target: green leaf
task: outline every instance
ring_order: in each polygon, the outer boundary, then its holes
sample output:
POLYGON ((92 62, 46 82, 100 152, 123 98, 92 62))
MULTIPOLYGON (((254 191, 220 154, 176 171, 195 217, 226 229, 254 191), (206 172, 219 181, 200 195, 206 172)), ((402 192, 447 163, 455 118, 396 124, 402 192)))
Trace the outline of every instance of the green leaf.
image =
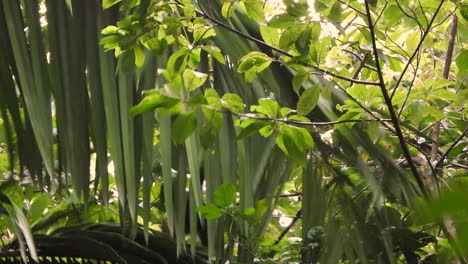
POLYGON ((460 72, 461 73, 463 74, 468 72, 468 50, 464 49, 457 57, 456 60, 456 64, 460 72))
POLYGON ((404 17, 404 14, 397 5, 389 5, 385 10, 383 14, 384 18, 387 22, 387 27, 389 27, 393 25, 402 18, 404 17))
POLYGON ((292 44, 294 44, 301 34, 306 28, 306 25, 302 24, 293 24, 293 25, 287 28, 285 32, 281 35, 279 42, 279 48, 287 50, 292 44))
POLYGON ((306 154, 300 149, 298 147, 295 142, 294 135, 292 135, 288 130, 284 130, 279 133, 278 134, 276 138, 276 143, 277 145, 284 153, 290 157, 295 161, 303 165, 306 163, 306 154))
POLYGON ((259 105, 252 105, 250 109, 252 111, 256 111, 264 114, 271 117, 276 117, 278 113, 279 107, 279 106, 278 102, 272 99, 264 98, 258 99, 259 105))
POLYGON ((273 16, 269 22, 268 21, 268 26, 274 28, 279 28, 284 29, 282 28, 287 28, 296 22, 296 18, 288 14, 284 13, 285 14, 281 14, 273 16))
POLYGON ((198 88, 204 84, 207 79, 208 75, 204 73, 198 72, 190 69, 187 69, 183 72, 183 76, 184 86, 187 91, 192 91, 198 88))
POLYGON ((181 72, 185 67, 187 63, 186 59, 188 55, 188 51, 186 48, 182 48, 171 55, 167 63, 167 69, 168 73, 172 76, 176 74, 181 72))
POLYGON ((222 6, 221 11, 223 17, 227 19, 233 15, 235 10, 234 1, 225 1, 222 6))
POLYGON ((262 25, 261 27, 260 25, 260 32, 263 39, 266 43, 272 46, 278 46, 279 42, 279 36, 278 29, 271 27, 262 25))
POLYGON ((234 113, 243 113, 244 111, 244 104, 242 98, 236 94, 231 93, 227 93, 222 97, 221 102, 225 108, 230 109, 228 110, 234 113))
POLYGON ((208 102, 205 97, 201 94, 197 94, 193 96, 192 96, 187 103, 188 106, 193 107, 199 107, 199 106, 208 104, 208 102))
POLYGON ((253 51, 242 57, 240 61, 241 62, 238 69, 238 72, 247 72, 247 71, 252 69, 253 68, 257 68, 260 69, 256 71, 260 71, 264 69, 269 66, 273 59, 264 53, 256 51, 253 51))
POLYGON ((244 210, 243 214, 246 216, 250 216, 254 214, 256 210, 254 209, 256 208, 249 208, 245 210, 244 210))
POLYGON ((425 114, 425 103, 423 100, 417 99, 419 100, 413 100, 408 107, 408 111, 409 115, 408 117, 414 124, 419 125, 420 121, 424 118, 425 114))
POLYGON ((269 125, 269 122, 261 120, 251 119, 247 119, 249 120, 244 120, 240 125, 241 129, 242 128, 237 138, 240 140, 248 137, 256 133, 261 129, 269 125))
POLYGON ((317 85, 314 86, 309 88, 304 91, 301 95, 297 104, 297 110, 299 115, 306 115, 310 113, 316 106, 318 102, 320 95, 320 87, 317 85))
POLYGON ((196 115, 194 111, 189 111, 187 112, 181 113, 176 119, 173 124, 172 131, 172 138, 174 143, 176 144, 180 144, 184 142, 195 130, 197 126, 197 119, 196 115))
POLYGON ((311 41, 317 41, 319 39, 321 32, 321 24, 318 22, 312 22, 309 26, 311 29, 312 30, 311 35, 311 41))
POLYGON ((122 1, 123 0, 103 0, 102 5, 103 9, 106 9, 122 1))
POLYGON ((309 7, 307 3, 308 2, 294 2, 292 3, 287 5, 287 9, 286 10, 288 14, 292 16, 297 17, 307 16, 309 13, 309 7))
POLYGON ((242 0, 242 2, 245 6, 246 11, 249 16, 250 17, 255 20, 260 22, 264 22, 265 20, 264 15, 264 11, 263 7, 264 3, 263 0, 242 0))
POLYGON ((303 83, 310 78, 310 74, 307 72, 299 72, 295 75, 294 76, 292 82, 293 89, 299 96, 299 91, 302 86, 303 83))
POLYGON ((146 112, 151 111, 159 107, 169 108, 177 104, 180 100, 162 95, 158 93, 154 93, 147 96, 137 105, 132 107, 130 110, 130 114, 133 116, 146 112))
POLYGON ((214 201, 218 206, 223 208, 227 207, 231 205, 236 201, 236 197, 237 191, 235 185, 234 185, 230 183, 224 183, 217 188, 214 194, 214 201))
POLYGON ((194 43, 199 41, 200 40, 208 38, 216 35, 216 33, 214 29, 213 28, 204 26, 204 27, 199 26, 194 29, 193 35, 194 39, 194 43))
POLYGON ((222 216, 222 211, 220 208, 213 204, 207 204, 209 205, 202 206, 197 208, 196 210, 202 214, 206 219, 211 220, 216 219, 222 216))
POLYGON ((117 33, 119 29, 118 27, 111 25, 101 30, 101 34, 108 35, 113 34, 117 34, 117 33))
POLYGON ((202 49, 212 56, 214 58, 219 62, 225 65, 226 63, 226 62, 223 55, 222 54, 220 48, 215 46, 203 46, 202 49))
MULTIPOLYGON (((349 111, 339 117, 337 121, 350 120, 359 120, 362 114, 362 112, 358 111, 349 111)), ((356 123, 350 122, 348 123, 335 124, 334 128, 337 129, 341 127, 348 126, 350 127, 354 125, 356 123)))
POLYGON ((317 64, 321 64, 325 59, 329 50, 330 50, 332 44, 332 40, 330 37, 326 37, 324 38, 323 38, 319 41, 311 42, 309 53, 309 56, 311 60, 317 64))
POLYGON ((337 2, 335 2, 332 6, 330 10, 329 17, 331 21, 341 21, 341 17, 343 12, 341 5, 341 3, 337 2))
POLYGON ((145 53, 142 47, 138 45, 134 47, 135 63, 135 64, 138 68, 142 68, 144 64, 145 60, 145 53))

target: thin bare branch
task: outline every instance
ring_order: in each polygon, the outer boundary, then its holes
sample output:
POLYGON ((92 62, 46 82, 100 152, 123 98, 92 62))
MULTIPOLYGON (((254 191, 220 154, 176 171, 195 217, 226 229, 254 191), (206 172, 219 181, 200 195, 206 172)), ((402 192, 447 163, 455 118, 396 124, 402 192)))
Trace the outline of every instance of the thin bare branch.
POLYGON ((394 109, 392 104, 391 99, 385 86, 385 82, 380 66, 378 52, 375 35, 374 27, 372 21, 369 4, 368 0, 365 0, 365 4, 367 15, 368 25, 371 37, 374 56, 375 61, 380 84, 379 86, 380 88, 386 104, 394 127, 402 149, 404 155, 407 160, 411 170, 421 191, 426 195, 426 191, 424 183, 413 161, 407 145, 406 140, 401 129, 397 115, 394 109))
POLYGON ((201 107, 211 110, 224 113, 228 113, 235 116, 246 119, 252 119, 264 121, 283 123, 288 124, 300 126, 329 126, 339 124, 348 123, 371 122, 387 122, 391 121, 390 119, 368 120, 342 120, 338 121, 320 122, 309 122, 292 120, 276 118, 266 117, 259 116, 252 113, 245 114, 243 113, 238 113, 232 112, 227 109, 219 109, 206 105, 204 105, 201 107))
POLYGON ((458 144, 461 140, 467 136, 468 132, 468 128, 467 127, 464 131, 452 144, 442 155, 438 162, 436 163, 435 167, 437 168, 442 167, 443 164, 445 159, 448 155, 458 144))

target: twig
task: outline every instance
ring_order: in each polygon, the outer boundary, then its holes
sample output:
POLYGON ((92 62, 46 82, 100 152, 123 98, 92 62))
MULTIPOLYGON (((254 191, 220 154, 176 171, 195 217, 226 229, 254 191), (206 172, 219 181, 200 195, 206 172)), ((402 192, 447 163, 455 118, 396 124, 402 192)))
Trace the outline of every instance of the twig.
POLYGON ((289 194, 282 194, 277 197, 284 198, 293 197, 302 196, 302 193, 293 193, 289 194))
POLYGON ((300 218, 302 213, 302 209, 299 209, 295 216, 292 220, 290 224, 284 229, 277 239, 273 244, 273 245, 277 245, 290 230, 295 224, 299 218, 300 218))
POLYGON ((327 126, 345 123, 369 122, 387 122, 391 121, 390 119, 368 120, 342 120, 338 121, 320 122, 310 122, 291 120, 276 118, 258 116, 254 114, 250 113, 251 114, 236 113, 224 108, 222 109, 215 108, 208 105, 202 105, 202 107, 211 110, 219 112, 228 113, 235 116, 248 119, 253 119, 265 121, 276 122, 295 125, 304 126, 327 126))
POLYGON ((356 12, 364 16, 366 15, 365 12, 362 11, 352 6, 348 3, 347 3, 342 0, 336 0, 340 3, 345 5, 356 12))
POLYGON ((437 162, 435 166, 436 168, 441 167, 444 161, 444 160, 447 156, 460 141, 466 136, 468 132, 468 128, 467 127, 464 131, 452 144, 442 155, 438 162, 437 162))
MULTIPOLYGON (((366 57, 364 55, 364 57, 357 53, 351 50, 347 49, 344 49, 342 50, 352 55, 357 58, 360 62, 365 62, 366 57)), ((363 66, 365 68, 369 69, 373 71, 377 71, 377 69, 375 67, 368 65, 364 63, 363 66)), ((356 78, 355 76, 354 78, 356 78)))
POLYGON ((399 119, 401 115, 409 97, 411 93, 413 85, 417 75, 417 70, 418 72, 419 68, 421 58, 422 57, 418 56, 416 67, 414 70, 413 78, 412 79, 410 84, 409 84, 407 93, 403 102, 398 113, 398 117, 399 119))
POLYGON ((397 116, 393 107, 391 99, 385 86, 385 82, 380 66, 377 46, 376 43, 374 28, 372 21, 369 4, 368 0, 365 0, 365 4, 367 15, 368 25, 371 37, 373 50, 377 72, 379 78, 380 84, 379 86, 383 95, 386 104, 394 127, 398 138, 404 155, 407 160, 411 170, 421 191, 426 195, 426 191, 424 183, 413 161, 410 153, 397 116))

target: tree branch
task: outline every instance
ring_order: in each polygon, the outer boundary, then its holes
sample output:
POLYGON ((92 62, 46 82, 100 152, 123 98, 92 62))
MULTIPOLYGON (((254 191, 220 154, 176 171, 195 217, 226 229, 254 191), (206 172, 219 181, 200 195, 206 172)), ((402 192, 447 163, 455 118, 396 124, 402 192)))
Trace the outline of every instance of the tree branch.
POLYGON ((252 119, 272 122, 276 122, 294 125, 303 126, 327 126, 345 123, 371 122, 387 122, 391 121, 390 119, 368 120, 344 120, 324 122, 310 122, 291 120, 276 118, 258 116, 252 113, 242 114, 244 113, 236 113, 224 108, 223 109, 219 109, 206 105, 202 105, 203 108, 223 113, 228 113, 232 115, 247 119, 252 119))
POLYGON ((383 95, 386 104, 397 136, 399 140, 401 148, 416 181, 423 194, 426 194, 426 191, 424 183, 413 161, 407 145, 406 140, 401 129, 398 118, 392 105, 391 99, 385 86, 385 82, 380 66, 378 51, 376 43, 374 27, 372 21, 372 19, 368 0, 365 0, 365 4, 369 29, 371 37, 373 50, 377 72, 379 79, 380 84, 379 86, 383 95))
POLYGON ((300 218, 302 213, 302 209, 300 209, 296 214, 294 218, 293 218, 291 222, 282 232, 277 239, 273 244, 273 245, 277 245, 282 239, 290 230, 295 224, 299 218, 300 218))
MULTIPOLYGON (((446 56, 444 65, 443 78, 448 79, 453 56, 453 52, 455 43, 455 37, 457 32, 458 22, 458 18, 456 14, 453 15, 453 20, 450 33, 446 56)), ((437 159, 437 154, 439 146, 438 141, 439 141, 440 133, 441 121, 434 122, 432 133, 432 144, 431 159, 431 163, 437 159)))
POLYGON ((464 131, 452 144, 442 155, 438 162, 436 163, 435 167, 437 168, 442 166, 444 161, 444 160, 457 144, 464 138, 465 138, 468 132, 468 128, 467 127, 464 131))

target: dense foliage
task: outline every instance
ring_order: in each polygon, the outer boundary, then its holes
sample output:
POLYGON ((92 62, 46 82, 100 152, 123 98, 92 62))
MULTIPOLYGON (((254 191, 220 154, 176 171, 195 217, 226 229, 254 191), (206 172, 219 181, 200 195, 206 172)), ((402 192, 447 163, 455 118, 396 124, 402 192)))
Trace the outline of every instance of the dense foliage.
POLYGON ((175 255, 202 262, 205 251, 210 263, 468 263, 467 196, 468 6, 461 0, 57 0, 0 1, 0 238, 5 245, 4 252, 18 248, 24 260, 29 254, 35 260, 42 251, 40 245, 53 245, 57 239, 71 239, 76 234, 85 248, 86 240, 113 249, 109 258, 123 262, 166 261, 175 255), (173 254, 165 257, 168 249, 151 248, 151 241, 162 230, 175 241, 163 236, 173 254), (135 247, 121 248, 109 236, 135 247), (121 235, 115 233, 115 226, 104 222, 119 222, 121 235), (111 226, 113 231, 105 233, 94 228, 111 226))

